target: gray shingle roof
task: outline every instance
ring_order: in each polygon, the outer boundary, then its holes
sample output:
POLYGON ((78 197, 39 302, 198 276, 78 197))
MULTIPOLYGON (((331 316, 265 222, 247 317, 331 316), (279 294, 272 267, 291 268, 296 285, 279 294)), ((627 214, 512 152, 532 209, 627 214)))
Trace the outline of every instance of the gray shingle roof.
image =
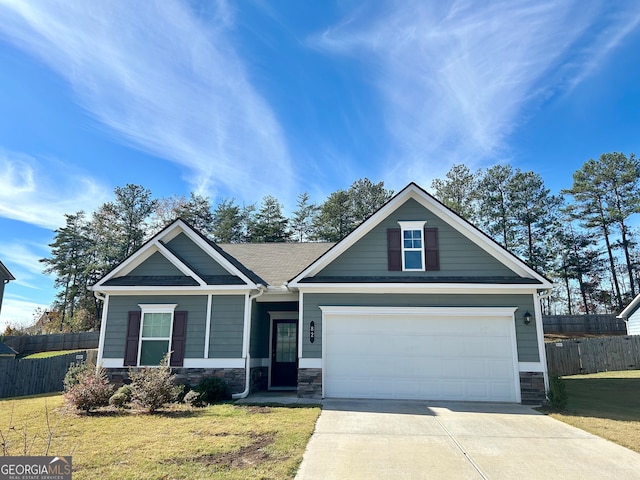
POLYGON ((17 355, 17 352, 12 348, 5 344, 1 342, 0 343, 0 355, 5 356, 17 355))
POLYGON ((0 279, 5 279, 11 281, 11 280, 15 280, 15 278, 2 262, 0 260, 0 279))
POLYGON ((247 243, 243 244, 216 244, 222 249, 272 286, 279 286, 297 275, 332 247, 335 243, 247 243))

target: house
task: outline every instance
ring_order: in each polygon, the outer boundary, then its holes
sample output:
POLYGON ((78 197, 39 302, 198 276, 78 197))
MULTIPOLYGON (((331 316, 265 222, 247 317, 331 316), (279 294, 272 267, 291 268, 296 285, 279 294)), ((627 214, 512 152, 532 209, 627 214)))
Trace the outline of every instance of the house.
POLYGON ((16 357, 17 353, 13 348, 9 346, 2 342, 0 342, 0 360, 5 359, 13 359, 16 357))
POLYGON ((625 321, 628 335, 640 335, 640 294, 638 294, 631 302, 617 317, 625 321))
POLYGON ((0 260, 0 312, 1 310, 3 297, 5 285, 10 281, 16 280, 15 278, 0 260))
POLYGON ((298 243, 216 245, 178 218, 92 287, 96 295, 104 301, 98 360, 113 379, 124 378, 129 367, 157 364, 166 352, 171 351, 170 362, 180 379, 194 383, 203 376, 214 375, 227 379, 237 399, 259 389, 292 389, 302 397, 387 398, 537 403, 544 400, 548 384, 540 302, 553 284, 412 182, 338 244, 298 243))

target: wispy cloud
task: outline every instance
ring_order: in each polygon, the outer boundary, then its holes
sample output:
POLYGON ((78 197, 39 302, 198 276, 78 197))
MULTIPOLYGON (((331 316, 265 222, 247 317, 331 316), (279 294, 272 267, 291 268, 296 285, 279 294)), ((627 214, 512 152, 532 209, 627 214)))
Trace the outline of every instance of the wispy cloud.
POLYGON ((71 83, 81 104, 101 121, 132 145, 159 157, 188 167, 190 173, 187 179, 200 192, 215 193, 219 188, 252 198, 265 191, 264 181, 256 171, 277 172, 285 191, 291 176, 291 164, 281 129, 269 106, 251 84, 244 65, 230 41, 233 12, 223 1, 208 5, 201 11, 190 10, 190 3, 166 0, 138 2, 87 2, 78 0, 34 1, 4 0, 0 5, 3 20, 0 24, 0 34, 39 58, 71 83))
POLYGON ((55 229, 65 224, 64 214, 82 210, 91 211, 109 198, 109 191, 90 177, 79 172, 70 166, 54 160, 39 160, 23 154, 0 150, 0 216, 47 228, 55 229))
POLYGON ((45 310, 50 306, 43 304, 23 299, 7 294, 3 301, 0 316, 0 332, 4 331, 7 325, 18 327, 27 327, 35 322, 34 314, 38 308, 45 310))
POLYGON ((594 67, 594 63, 615 48, 627 34, 638 26, 640 7, 635 3, 611 5, 607 2, 515 2, 508 0, 478 3, 469 1, 435 2, 396 0, 381 4, 376 2, 375 11, 362 8, 345 17, 344 21, 311 40, 311 44, 330 53, 355 56, 366 65, 381 94, 387 127, 394 139, 395 146, 389 154, 391 167, 385 177, 401 185, 410 179, 422 182, 443 175, 454 162, 478 167, 485 162, 495 162, 508 156, 507 141, 511 132, 525 120, 524 109, 582 80, 594 67), (617 32, 608 42, 595 32, 617 32))

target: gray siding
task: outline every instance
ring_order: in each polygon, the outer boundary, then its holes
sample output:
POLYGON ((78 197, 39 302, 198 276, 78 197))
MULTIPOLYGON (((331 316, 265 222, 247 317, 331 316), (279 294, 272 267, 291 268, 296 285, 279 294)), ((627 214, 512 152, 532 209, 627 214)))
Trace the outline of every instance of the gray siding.
POLYGON ((500 276, 517 277, 517 275, 485 251, 476 245, 413 199, 409 199, 387 218, 318 274, 317 277, 328 276, 426 276, 436 277, 451 276, 500 276), (399 228, 397 221, 427 221, 426 227, 438 227, 439 243, 440 271, 414 272, 388 271, 387 256, 387 228, 399 228))
POLYGON ((533 296, 529 294, 515 295, 463 295, 449 294, 445 295, 393 294, 378 295, 374 294, 305 294, 303 298, 304 311, 303 358, 322 358, 322 312, 320 306, 392 306, 405 307, 409 306, 432 307, 518 307, 516 314, 516 329, 517 345, 519 361, 524 362, 539 362, 537 343, 536 327, 533 321, 529 325, 525 325, 521 316, 527 311, 534 314, 533 296), (309 342, 309 323, 315 321, 316 335, 314 344, 309 342))
POLYGON ((174 251, 201 275, 227 275, 230 273, 219 264, 183 233, 180 234, 166 244, 174 251))
POLYGON ((269 358, 270 321, 270 317, 269 312, 298 312, 298 302, 267 302, 261 303, 254 303, 252 314, 252 319, 251 344, 250 353, 253 358, 269 358))
POLYGON ((140 311, 139 304, 177 304, 176 311, 188 311, 187 324, 187 333, 185 349, 185 358, 203 358, 206 316, 207 297, 203 295, 195 296, 161 295, 138 295, 134 296, 110 296, 109 299, 103 358, 124 358, 128 315, 128 311, 140 311))
POLYGON ((160 253, 156 252, 129 273, 130 276, 168 276, 185 275, 160 253))
POLYGON ((209 358, 237 358, 242 357, 243 330, 244 322, 244 303, 245 297, 242 295, 224 295, 222 296, 214 295, 212 301, 210 343, 209 358))

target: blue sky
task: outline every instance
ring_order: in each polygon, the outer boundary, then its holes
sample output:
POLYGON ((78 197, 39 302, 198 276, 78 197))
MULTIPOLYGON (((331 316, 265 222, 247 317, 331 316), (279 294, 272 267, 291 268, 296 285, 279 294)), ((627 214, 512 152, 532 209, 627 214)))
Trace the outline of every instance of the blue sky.
POLYGON ((8 323, 29 324, 36 306, 45 308, 54 298, 53 279, 42 274, 38 259, 47 256, 54 229, 64 224, 63 214, 92 210, 111 198, 113 187, 131 183, 143 184, 157 196, 186 195, 191 191, 212 196, 213 204, 225 196, 247 203, 259 202, 264 195, 275 195, 290 212, 299 193, 306 191, 319 203, 330 193, 366 176, 397 191, 412 180, 428 188, 433 178, 442 178, 453 164, 463 163, 473 169, 504 163, 540 173, 554 193, 571 185, 571 174, 587 160, 612 151, 640 153, 640 3, 600 1, 483 2, 406 0, 369 2, 292 0, 96 2, 65 0, 0 0, 0 258, 18 280, 7 285, 0 320, 0 331, 8 323))

